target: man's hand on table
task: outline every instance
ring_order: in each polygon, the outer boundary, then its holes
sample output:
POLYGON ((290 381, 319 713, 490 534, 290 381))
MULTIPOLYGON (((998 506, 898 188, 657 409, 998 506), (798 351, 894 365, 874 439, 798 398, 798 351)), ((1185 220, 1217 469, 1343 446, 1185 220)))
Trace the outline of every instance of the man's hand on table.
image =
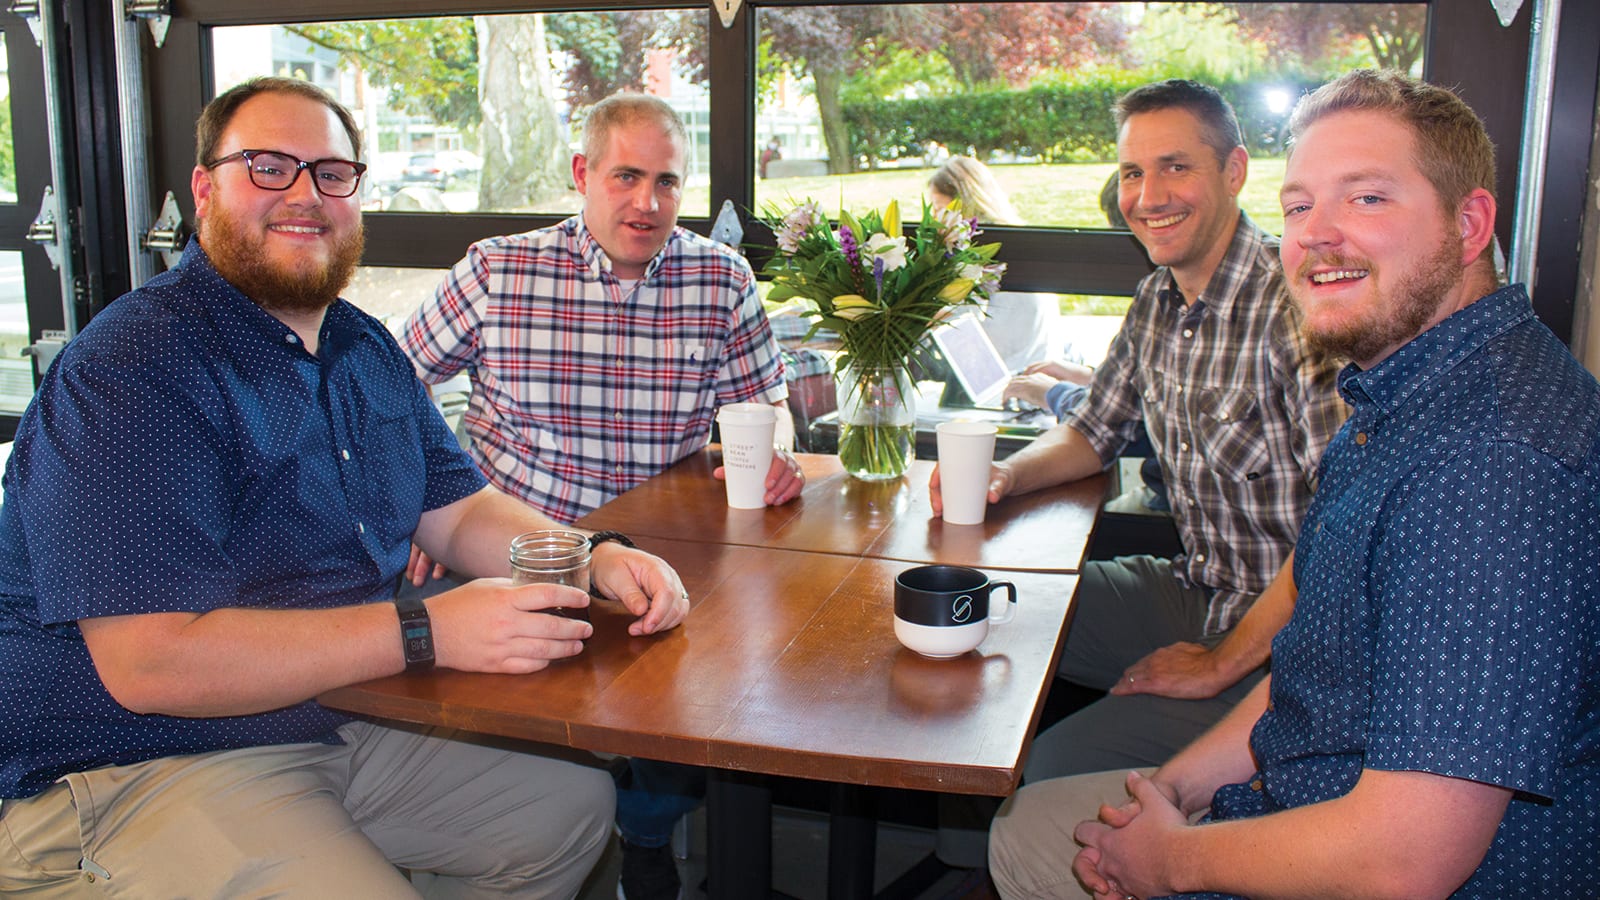
POLYGON ((689 610, 689 597, 676 572, 664 561, 648 553, 608 541, 595 546, 591 560, 592 580, 599 593, 606 598, 620 602, 638 618, 627 629, 632 636, 643 636, 670 629, 682 622, 689 610))
POLYGON ((552 661, 581 654, 584 640, 594 633, 591 623, 553 613, 556 609, 579 609, 589 606, 589 595, 573 587, 550 584, 512 585, 509 578, 483 578, 425 600, 433 628, 437 665, 464 671, 524 674, 542 670, 552 661))
MULTIPOLYGON (((775 448, 772 461, 765 483, 764 502, 770 506, 780 505, 788 502, 799 495, 805 484, 804 472, 798 462, 789 452, 780 448, 775 448)), ((712 473, 717 480, 725 480, 725 467, 718 465, 712 473)))
MULTIPOLYGON (((990 482, 987 498, 988 503, 993 504, 1009 494, 1012 488, 1013 480, 1012 469, 1006 463, 997 461, 991 464, 990 482)), ((940 469, 936 463, 930 477, 929 486, 930 504, 935 515, 942 515, 942 495, 940 483, 940 469)))
POLYGON ((1109 692, 1115 695, 1147 694, 1184 699, 1207 699, 1215 696, 1238 680, 1222 670, 1221 661, 1216 651, 1196 643, 1179 642, 1155 650, 1129 667, 1109 692))

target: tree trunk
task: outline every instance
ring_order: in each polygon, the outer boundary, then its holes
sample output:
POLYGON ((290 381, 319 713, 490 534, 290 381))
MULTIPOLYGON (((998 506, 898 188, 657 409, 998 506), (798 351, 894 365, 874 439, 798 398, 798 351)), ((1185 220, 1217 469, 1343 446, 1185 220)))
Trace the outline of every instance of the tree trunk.
POLYGON ((484 161, 479 192, 479 207, 491 210, 524 210, 561 196, 570 187, 570 138, 554 103, 554 90, 542 17, 538 15, 475 17, 479 63, 479 97, 482 119, 480 130, 484 161))
POLYGON ((814 67, 811 72, 815 85, 823 135, 828 152, 828 170, 830 174, 848 174, 855 170, 853 155, 850 150, 848 129, 844 120, 840 95, 843 79, 843 72, 834 68, 823 69, 814 67))

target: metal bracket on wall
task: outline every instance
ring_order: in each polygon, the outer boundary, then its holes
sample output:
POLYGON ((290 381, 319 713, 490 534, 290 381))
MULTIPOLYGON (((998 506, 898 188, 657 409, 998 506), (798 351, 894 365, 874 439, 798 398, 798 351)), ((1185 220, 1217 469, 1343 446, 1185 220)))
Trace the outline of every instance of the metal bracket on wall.
POLYGON ((188 237, 173 191, 168 191, 156 219, 149 230, 139 239, 143 249, 160 254, 167 269, 177 266, 188 237))
POLYGON ((172 12, 171 0, 126 0, 124 8, 124 17, 131 20, 138 19, 146 19, 157 49, 163 45, 170 23, 172 12))
POLYGON ((711 0, 711 4, 717 13, 724 28, 731 28, 742 4, 742 0, 711 0))
POLYGON ((39 212, 26 231, 26 239, 43 246, 52 268, 60 269, 60 240, 56 222, 57 204, 52 186, 45 186, 39 212))
POLYGON ((39 0, 13 0, 9 7, 9 12, 24 19, 28 25, 37 45, 42 46, 42 24, 39 0))

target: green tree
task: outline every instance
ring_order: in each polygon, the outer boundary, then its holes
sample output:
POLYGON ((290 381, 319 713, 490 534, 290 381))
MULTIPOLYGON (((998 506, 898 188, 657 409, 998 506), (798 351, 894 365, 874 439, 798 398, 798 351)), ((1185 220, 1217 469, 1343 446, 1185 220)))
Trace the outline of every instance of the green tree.
POLYGON ((454 125, 468 135, 477 135, 484 166, 479 187, 479 205, 491 209, 521 209, 562 193, 568 185, 568 139, 556 103, 542 15, 499 15, 489 16, 393 20, 287 27, 291 33, 338 52, 345 63, 365 72, 372 83, 388 88, 390 105, 399 110, 430 117, 437 123, 454 125))

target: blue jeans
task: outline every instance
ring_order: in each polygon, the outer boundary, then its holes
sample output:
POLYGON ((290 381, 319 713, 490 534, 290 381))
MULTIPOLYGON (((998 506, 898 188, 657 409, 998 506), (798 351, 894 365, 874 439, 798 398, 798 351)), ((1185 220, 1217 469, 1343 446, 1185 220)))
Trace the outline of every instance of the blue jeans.
POLYGON ((654 848, 667 845, 678 820, 702 804, 706 790, 706 771, 701 767, 637 758, 629 759, 631 781, 617 787, 616 822, 621 836, 627 843, 637 847, 654 848))

